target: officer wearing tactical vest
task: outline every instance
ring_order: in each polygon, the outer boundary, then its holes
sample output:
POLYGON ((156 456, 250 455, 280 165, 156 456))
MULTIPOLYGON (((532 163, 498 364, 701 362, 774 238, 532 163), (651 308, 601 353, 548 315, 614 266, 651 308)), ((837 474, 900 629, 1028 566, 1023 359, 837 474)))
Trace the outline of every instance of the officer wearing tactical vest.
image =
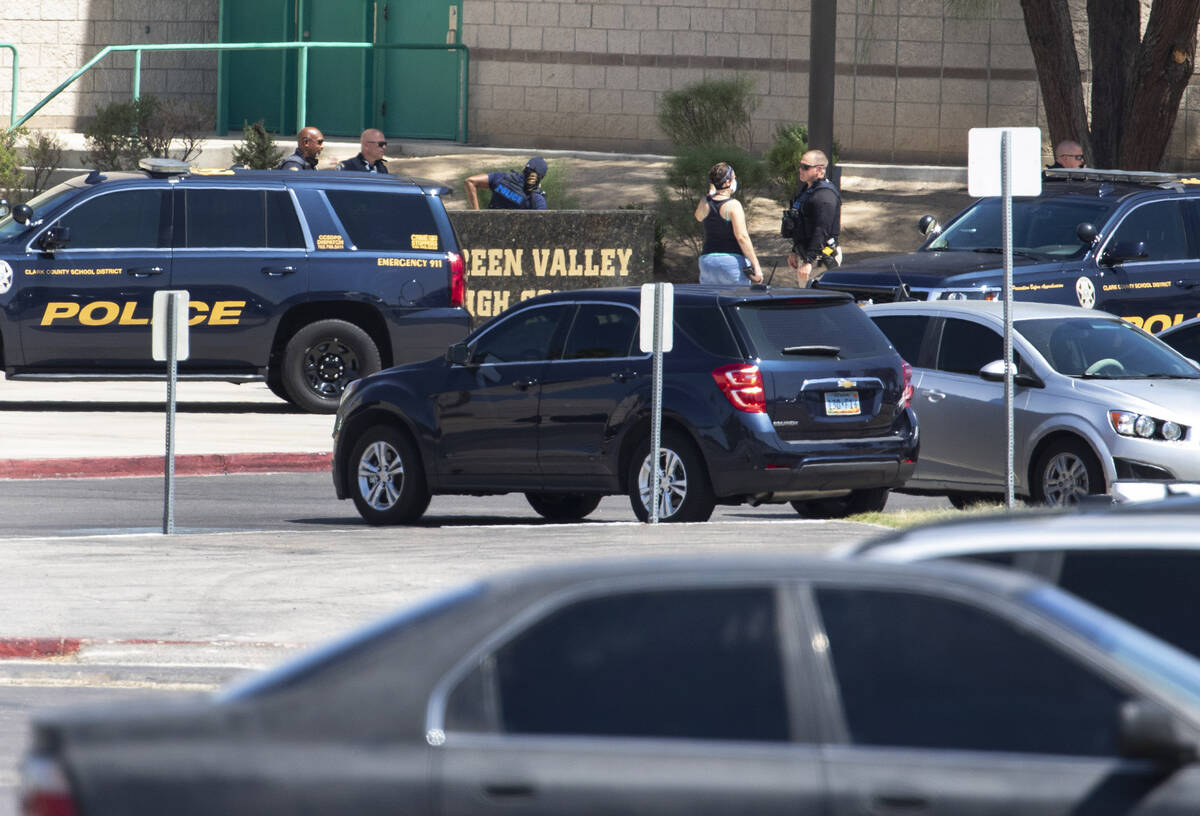
POLYGON ((486 186, 492 193, 488 209, 512 209, 543 210, 547 209, 545 196, 539 186, 547 171, 547 163, 542 157, 532 157, 521 172, 495 172, 470 176, 465 181, 466 193, 472 209, 479 209, 477 190, 486 186))
POLYGON ((796 272, 799 287, 807 287, 822 275, 826 267, 840 265, 842 254, 837 242, 840 231, 840 215, 841 199, 839 191, 825 176, 828 159, 821 150, 810 150, 802 156, 797 175, 798 189, 789 209, 783 214, 782 236, 792 240, 792 248, 787 261, 796 272))

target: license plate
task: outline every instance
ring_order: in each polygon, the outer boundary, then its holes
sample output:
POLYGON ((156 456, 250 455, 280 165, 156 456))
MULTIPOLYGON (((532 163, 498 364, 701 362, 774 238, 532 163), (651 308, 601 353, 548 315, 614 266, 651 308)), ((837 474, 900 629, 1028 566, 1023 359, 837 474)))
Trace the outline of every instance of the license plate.
POLYGON ((825 403, 827 416, 859 415, 861 412, 859 396, 857 391, 825 393, 825 403))

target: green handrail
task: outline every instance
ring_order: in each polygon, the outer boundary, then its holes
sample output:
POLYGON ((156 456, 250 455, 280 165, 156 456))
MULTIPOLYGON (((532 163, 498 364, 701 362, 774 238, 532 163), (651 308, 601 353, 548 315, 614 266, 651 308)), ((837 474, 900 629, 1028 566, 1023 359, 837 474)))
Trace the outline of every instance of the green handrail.
MULTIPOLYGON (((453 50, 461 53, 463 61, 459 85, 459 100, 458 142, 467 141, 467 113, 469 102, 469 48, 462 44, 397 43, 379 44, 356 42, 326 42, 290 41, 269 43, 231 43, 213 44, 197 43, 110 45, 105 47, 10 126, 14 129, 25 122, 110 53, 134 51, 133 100, 140 99, 141 77, 141 60, 143 51, 195 51, 210 50, 215 51, 296 49, 300 52, 298 61, 297 121, 302 128, 307 118, 306 102, 308 51, 313 48, 396 49, 427 50, 453 50)), ((16 77, 14 69, 13 113, 16 107, 16 77)))
POLYGON ((0 48, 8 48, 12 53, 12 69, 11 67, 12 85, 10 111, 10 130, 17 126, 16 119, 18 92, 19 61, 17 49, 14 45, 6 43, 0 43, 0 48))

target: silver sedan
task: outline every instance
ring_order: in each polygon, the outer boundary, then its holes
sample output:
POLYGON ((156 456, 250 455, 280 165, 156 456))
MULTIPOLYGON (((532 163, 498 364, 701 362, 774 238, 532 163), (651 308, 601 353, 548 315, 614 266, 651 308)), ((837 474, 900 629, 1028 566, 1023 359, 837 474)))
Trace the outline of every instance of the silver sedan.
MULTIPOLYGON (((1167 345, 1119 317, 1071 306, 1016 301, 1014 305, 1014 356, 1018 363, 1015 392, 1015 493, 1052 505, 1076 504, 1083 495, 1105 493, 1116 479, 1200 481, 1200 368, 1167 345)), ((936 301, 867 305, 866 312, 913 368, 914 403, 923 433, 916 471, 901 491, 948 495, 956 506, 1005 491, 1006 442, 1003 387, 1003 306, 1000 302, 936 301)))

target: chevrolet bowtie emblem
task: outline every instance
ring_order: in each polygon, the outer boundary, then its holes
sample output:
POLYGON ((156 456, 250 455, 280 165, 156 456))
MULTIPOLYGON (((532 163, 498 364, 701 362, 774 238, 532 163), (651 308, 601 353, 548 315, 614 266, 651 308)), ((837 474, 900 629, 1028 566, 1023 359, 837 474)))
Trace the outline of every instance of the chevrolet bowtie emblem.
POLYGON ((840 379, 836 382, 839 388, 853 388, 856 383, 852 380, 844 379, 840 379))

